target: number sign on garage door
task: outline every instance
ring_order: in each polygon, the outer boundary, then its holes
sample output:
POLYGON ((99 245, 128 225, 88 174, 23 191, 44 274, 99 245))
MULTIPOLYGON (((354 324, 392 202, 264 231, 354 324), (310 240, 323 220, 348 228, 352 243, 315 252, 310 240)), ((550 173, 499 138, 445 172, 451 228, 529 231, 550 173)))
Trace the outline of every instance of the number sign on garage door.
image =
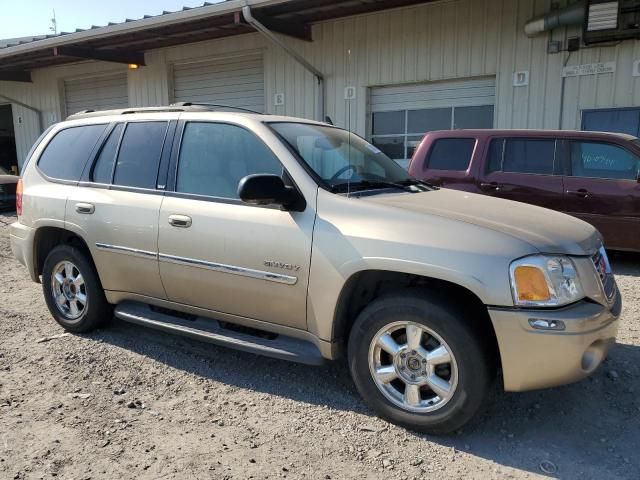
POLYGON ((64 81, 64 88, 66 111, 67 115, 86 110, 101 110, 123 108, 128 107, 128 98, 127 77, 127 73, 118 73, 118 74, 64 81))
POLYGON ((174 65, 174 101, 179 102, 210 103, 228 106, 244 108, 260 112, 264 112, 264 77, 263 60, 261 55, 251 55, 210 62, 179 64, 174 65))
POLYGON ((405 166, 425 133, 436 130, 471 128, 493 128, 494 120, 495 88, 495 78, 488 78, 438 82, 423 84, 382 87, 371 89, 370 101, 372 142, 389 156, 405 166))

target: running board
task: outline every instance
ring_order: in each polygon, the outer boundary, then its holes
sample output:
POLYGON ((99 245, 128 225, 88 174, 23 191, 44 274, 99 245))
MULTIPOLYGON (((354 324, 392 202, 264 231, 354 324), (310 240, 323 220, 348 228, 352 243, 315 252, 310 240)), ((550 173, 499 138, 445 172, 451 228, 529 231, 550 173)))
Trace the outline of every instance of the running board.
POLYGON ((152 309, 148 304, 127 301, 117 305, 114 311, 115 316, 124 321, 214 344, 260 355, 311 365, 320 365, 325 362, 318 348, 310 342, 291 337, 279 335, 274 338, 264 338, 260 336, 234 331, 224 327, 216 320, 204 317, 183 318, 181 314, 173 315, 152 309))

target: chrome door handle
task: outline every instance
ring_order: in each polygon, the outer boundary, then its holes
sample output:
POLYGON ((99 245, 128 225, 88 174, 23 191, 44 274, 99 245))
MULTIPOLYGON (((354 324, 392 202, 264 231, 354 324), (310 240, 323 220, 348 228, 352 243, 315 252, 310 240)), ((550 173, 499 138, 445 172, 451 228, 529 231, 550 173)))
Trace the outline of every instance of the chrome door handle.
POLYGON ((93 214, 95 211, 95 207, 93 204, 85 203, 76 203, 75 208, 76 212, 80 214, 93 214))
POLYGON ((493 182, 489 183, 480 183, 480 185, 481 189, 486 191, 489 190, 500 191, 503 187, 503 185, 493 182))
POLYGON ((191 227, 192 223, 191 217, 184 215, 171 215, 168 217, 169 225, 180 228, 187 228, 191 227))
POLYGON ((585 189, 580 189, 578 190, 567 190, 566 192, 567 194, 577 196, 585 199, 591 197, 591 193, 585 189))

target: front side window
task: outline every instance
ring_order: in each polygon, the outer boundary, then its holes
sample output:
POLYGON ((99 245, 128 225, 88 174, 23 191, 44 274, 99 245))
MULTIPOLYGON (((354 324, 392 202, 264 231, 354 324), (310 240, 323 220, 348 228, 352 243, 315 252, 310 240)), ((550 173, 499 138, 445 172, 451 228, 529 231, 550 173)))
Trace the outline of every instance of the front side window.
POLYGON ((625 180, 637 180, 640 173, 640 159, 632 153, 624 148, 616 145, 594 142, 576 142, 571 142, 570 152, 571 168, 571 175, 577 177, 582 177, 625 180))
POLYGON ((387 183, 406 184, 414 182, 404 169, 377 148, 360 137, 345 130, 333 127, 302 123, 273 123, 269 124, 290 147, 308 166, 324 184, 337 191, 370 187, 387 183))
POLYGON ((500 171, 504 172, 517 173, 552 175, 554 170, 556 143, 554 139, 537 139, 513 138, 511 139, 495 139, 491 141, 488 158, 488 172, 500 171))
POLYGON ((68 128, 58 132, 46 147, 38 162, 39 169, 46 175, 51 178, 76 181, 80 179, 83 169, 102 135, 107 128, 107 124, 100 124, 68 128))
POLYGON ((121 144, 115 168, 113 185, 151 189, 155 189, 163 146, 168 125, 168 122, 132 122, 127 125, 121 144))
POLYGON ((279 161, 260 139, 246 129, 234 125, 218 123, 190 122, 185 127, 180 150, 176 183, 176 192, 231 199, 239 199, 237 192, 239 181, 247 175, 258 174, 273 174, 281 176, 284 171, 279 161))
POLYGON ((430 153, 426 169, 442 170, 464 171, 468 169, 476 142, 474 138, 452 138, 450 139, 439 139, 435 141, 430 153))

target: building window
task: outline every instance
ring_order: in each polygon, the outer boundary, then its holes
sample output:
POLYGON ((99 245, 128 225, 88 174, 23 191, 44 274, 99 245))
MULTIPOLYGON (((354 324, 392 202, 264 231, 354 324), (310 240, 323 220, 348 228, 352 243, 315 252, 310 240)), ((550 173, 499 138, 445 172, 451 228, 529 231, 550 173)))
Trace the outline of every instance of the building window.
POLYGON ((426 133, 437 130, 472 129, 492 129, 494 122, 494 106, 490 105, 480 106, 454 107, 376 112, 372 113, 372 143, 390 157, 406 168, 415 150, 426 133))
POLYGON ((619 108, 615 109, 584 110, 582 116, 582 129, 588 131, 597 131, 629 134, 635 136, 640 136, 640 108, 619 108))

